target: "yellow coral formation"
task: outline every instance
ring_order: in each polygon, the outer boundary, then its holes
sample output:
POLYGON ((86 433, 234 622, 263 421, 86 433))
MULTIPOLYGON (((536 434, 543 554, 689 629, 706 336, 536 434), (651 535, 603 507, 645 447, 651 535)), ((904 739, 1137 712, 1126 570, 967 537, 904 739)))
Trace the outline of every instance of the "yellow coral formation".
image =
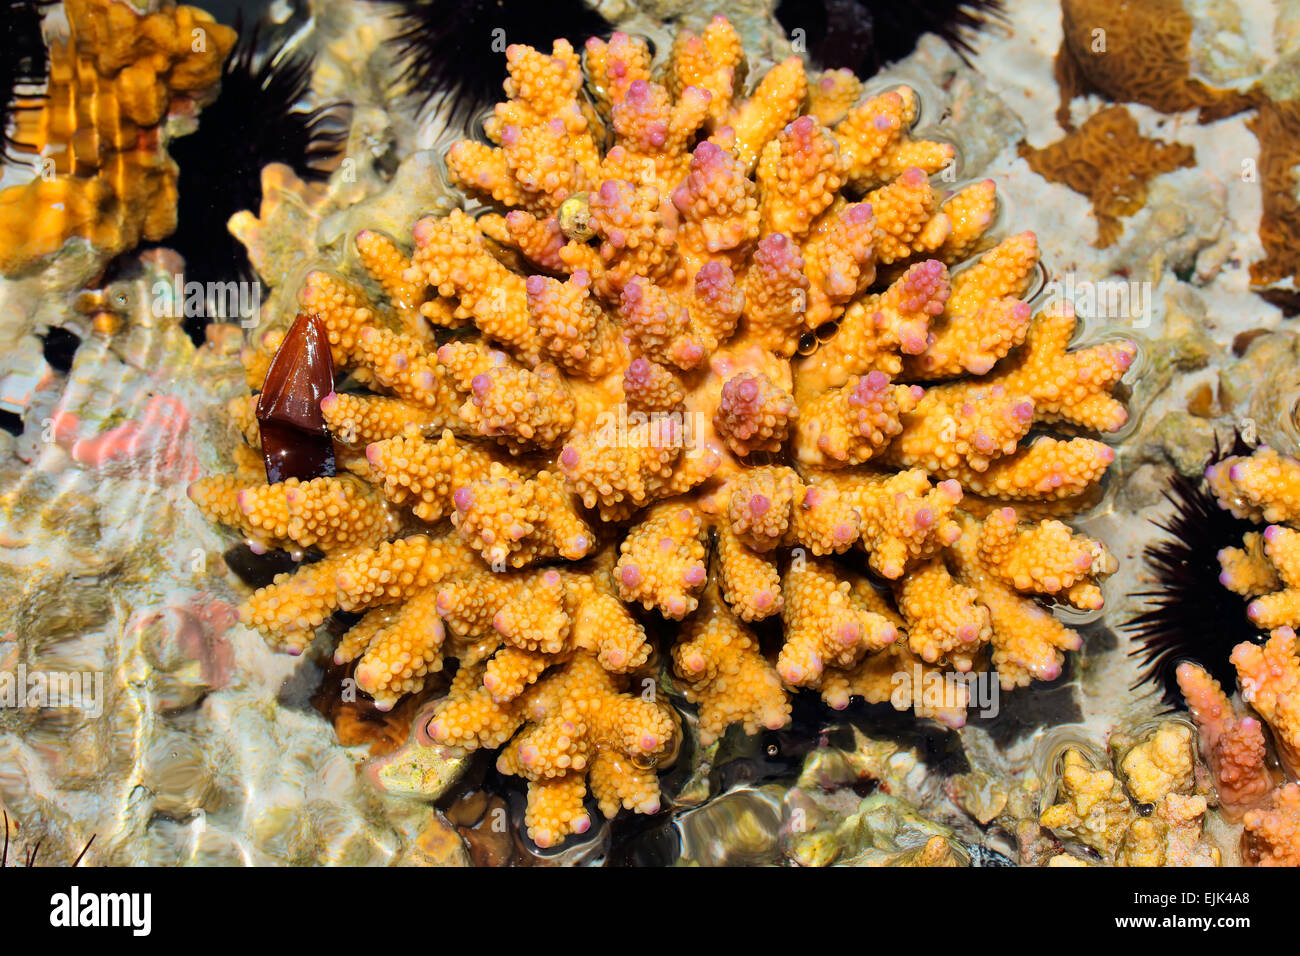
POLYGON ((750 735, 761 728, 776 729, 788 724, 791 706, 780 680, 764 657, 756 637, 714 593, 705 600, 699 612, 690 618, 672 652, 675 671, 685 684, 686 698, 700 708, 700 742, 706 746, 714 741, 732 724, 740 724, 750 735))
POLYGON ((1130 795, 1140 804, 1154 804, 1170 791, 1189 791, 1194 781, 1194 759, 1192 747, 1192 729, 1184 724, 1168 722, 1161 725, 1151 737, 1135 746, 1123 757, 1121 764, 1130 795))
MULTIPOLYGON (((1057 676, 1079 638, 1037 602, 1035 596, 1095 609, 1114 562, 1102 544, 1009 507, 981 519, 959 507, 971 491, 1005 502, 1070 501, 1097 483, 1114 454, 1092 437, 1023 442, 1033 424, 1106 432, 1124 423, 1124 409, 1110 394, 1135 352, 1128 342, 1067 351, 1075 320, 1068 312, 1033 316, 1022 301, 1039 252, 1031 233, 991 242, 992 184, 986 181, 950 196, 928 178, 953 158, 950 145, 911 138, 918 101, 907 87, 864 100, 845 75, 810 85, 797 58, 779 64, 744 98, 739 36, 723 17, 697 36, 684 31, 658 71, 644 41, 621 34, 588 43, 584 60, 563 40, 549 52, 509 47, 507 97, 484 124, 487 142, 461 141, 447 156, 452 178, 499 210, 476 219, 460 212, 415 223, 412 254, 374 231, 355 236, 361 263, 392 305, 375 305, 354 281, 317 271, 299 289, 299 308, 320 317, 336 365, 368 390, 328 394, 321 406, 348 472, 392 507, 395 541, 355 541, 250 597, 244 618, 281 646, 299 650, 333 609, 367 612, 337 654, 358 662, 358 682, 386 706, 453 657, 460 667, 427 732, 447 746, 504 748, 498 766, 529 781, 528 832, 548 844, 591 824, 581 802, 589 787, 604 813, 657 808, 656 771, 674 752, 677 732, 651 669, 661 660, 691 704, 706 742, 735 725, 750 733, 788 721, 791 692, 808 687, 842 709, 855 694, 958 726, 965 722, 965 685, 937 698, 925 684, 992 665, 1007 688, 1057 676), (625 604, 680 623, 676 643, 659 654, 625 604), (765 649, 748 624, 779 616, 784 636, 765 649), (988 251, 953 280, 947 269, 980 248, 988 251), (443 628, 405 609, 412 602, 435 612, 443 628)), ((197 486, 194 497, 213 519, 257 531, 231 503, 249 490, 242 474, 197 486)), ((245 355, 251 381, 265 370, 274 335, 245 355)), ((282 490, 261 486, 247 500, 278 501, 282 490)))
POLYGON ((46 96, 19 104, 15 135, 17 148, 34 156, 39 175, 30 182, 0 191, 0 274, 16 274, 60 248, 68 238, 81 237, 110 256, 146 240, 158 240, 176 229, 176 166, 160 145, 160 127, 175 101, 200 101, 216 87, 223 61, 235 43, 236 33, 196 7, 167 3, 147 14, 114 0, 67 0, 68 35, 49 43, 50 75, 46 96))
POLYGON ((607 818, 624 808, 644 813, 657 812, 659 799, 654 764, 672 749, 675 732, 671 711, 662 703, 620 691, 623 684, 589 653, 579 653, 529 690, 505 703, 497 703, 481 689, 466 686, 477 673, 469 666, 464 679, 459 672, 451 691, 430 722, 427 733, 434 741, 469 746, 498 746, 523 726, 498 759, 498 769, 529 780, 529 800, 525 821, 531 837, 541 846, 555 845, 570 833, 585 831, 590 824, 581 803, 588 785, 607 818))
MULTIPOLYGON (((1208 805, 1205 795, 1197 793, 1191 729, 1185 724, 1167 721, 1155 726, 1121 757, 1117 771, 1095 764, 1079 749, 1071 747, 1062 755, 1057 802, 1041 810, 1040 825, 1091 848, 1107 863, 1119 866, 1218 866, 1222 859, 1218 849, 1201 838, 1208 805)), ((1047 865, 1079 865, 1056 856, 1047 865)))
POLYGON ((1080 751, 1072 748, 1065 753, 1062 766, 1060 802, 1046 808, 1041 814, 1040 821, 1043 826, 1071 836, 1105 856, 1113 856, 1125 834, 1130 820, 1130 803, 1124 793, 1122 784, 1110 770, 1102 768, 1094 769, 1080 751))

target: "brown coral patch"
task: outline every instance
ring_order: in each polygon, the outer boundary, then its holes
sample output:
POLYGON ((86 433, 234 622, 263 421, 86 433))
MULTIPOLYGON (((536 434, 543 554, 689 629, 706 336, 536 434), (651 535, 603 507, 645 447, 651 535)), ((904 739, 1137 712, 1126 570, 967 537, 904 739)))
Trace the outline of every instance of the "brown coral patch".
POLYGON ((1229 116, 1255 105, 1260 96, 1253 90, 1246 93, 1212 88, 1190 76, 1189 48, 1194 22, 1179 0, 1146 0, 1116 3, 1112 0, 1062 0, 1063 43, 1055 58, 1055 73, 1062 97, 1056 116, 1063 129, 1071 130, 1070 103, 1074 96, 1096 91, 1116 103, 1137 102, 1167 113, 1199 108, 1201 123, 1229 116))
POLYGON ((1266 252, 1266 258, 1250 266, 1252 284, 1267 285, 1300 273, 1300 202, 1296 195, 1297 186, 1295 168, 1300 162, 1300 101, 1273 102, 1265 99, 1254 117, 1246 122, 1260 144, 1259 171, 1263 209, 1260 221, 1259 236, 1266 252))
POLYGON ((1098 225, 1097 246, 1103 248, 1113 244, 1122 231, 1121 218, 1133 215, 1145 205, 1148 181, 1156 175, 1195 164, 1195 154, 1192 147, 1182 144, 1171 144, 1142 136, 1134 119, 1124 106, 1111 106, 1102 110, 1057 142, 1038 150, 1022 142, 1017 150, 1034 171, 1050 181, 1061 183, 1090 199, 1098 225))

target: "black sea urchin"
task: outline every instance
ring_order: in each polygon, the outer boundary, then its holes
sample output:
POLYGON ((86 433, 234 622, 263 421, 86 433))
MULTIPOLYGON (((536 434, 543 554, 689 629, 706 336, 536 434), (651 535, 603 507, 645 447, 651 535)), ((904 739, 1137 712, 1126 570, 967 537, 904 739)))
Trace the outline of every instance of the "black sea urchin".
MULTIPOLYGON (((1261 635, 1246 617, 1246 599, 1220 584, 1218 554, 1223 548, 1240 546, 1245 533, 1257 527, 1221 508, 1202 482, 1175 475, 1165 496, 1174 507, 1174 514, 1164 522, 1153 522, 1170 536, 1144 548, 1144 557, 1155 578, 1155 587, 1134 595, 1145 600, 1148 608, 1123 625, 1142 646, 1134 648, 1129 655, 1140 657, 1144 670, 1134 688, 1150 683, 1160 686, 1164 703, 1180 708, 1184 705, 1175 676, 1178 663, 1187 659, 1202 665, 1230 694, 1236 683, 1236 673, 1228 658, 1233 647, 1244 641, 1257 641, 1261 635)), ((1238 439, 1232 455, 1250 451, 1238 439)), ((1224 457, 1217 450, 1210 463, 1224 457)))
POLYGON ((776 17, 789 34, 802 29, 807 53, 816 64, 824 68, 849 68, 862 77, 872 76, 883 66, 910 54, 922 35, 929 32, 939 35, 964 59, 972 50, 968 34, 1004 17, 1002 0, 781 0, 776 9, 776 17))
MULTIPOLYGON (((179 167, 177 232, 161 243, 178 251, 185 259, 187 280, 208 283, 252 278, 244 247, 225 229, 228 218, 242 209, 257 211, 262 200, 260 170, 269 163, 286 163, 302 180, 321 181, 329 176, 328 162, 340 151, 345 134, 337 118, 341 103, 308 110, 301 105, 309 90, 313 57, 283 50, 262 51, 260 24, 246 32, 240 29, 240 39, 224 66, 219 97, 201 111, 198 131, 173 141, 169 151, 179 167)), ((187 332, 201 332, 202 319, 197 330, 187 319, 187 332)))
POLYGON ((12 137, 11 123, 17 110, 22 108, 17 102, 26 97, 18 92, 20 87, 40 87, 46 82, 48 71, 48 53, 41 31, 42 10, 49 0, 0 0, 0 162, 18 163, 12 151, 18 144, 12 137))
POLYGON ((524 44, 549 51, 553 40, 563 36, 577 47, 589 37, 607 35, 612 27, 583 0, 400 0, 393 15, 399 32, 391 39, 409 87, 425 108, 450 102, 459 116, 498 99, 506 74, 503 53, 507 44, 524 44))

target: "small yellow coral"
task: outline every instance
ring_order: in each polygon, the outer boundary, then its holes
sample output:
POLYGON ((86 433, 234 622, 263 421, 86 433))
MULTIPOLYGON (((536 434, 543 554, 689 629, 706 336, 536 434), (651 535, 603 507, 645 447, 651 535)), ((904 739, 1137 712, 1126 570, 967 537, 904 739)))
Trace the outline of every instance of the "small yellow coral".
POLYGON ((1112 856, 1123 838, 1129 823, 1130 805, 1120 782, 1110 770, 1092 768, 1080 750, 1071 748, 1065 752, 1061 781, 1061 801, 1045 809, 1039 819, 1043 826, 1069 835, 1106 856, 1112 856))
POLYGON ((1189 789, 1193 782, 1194 765, 1191 728, 1183 724, 1166 722, 1147 740, 1135 746, 1124 756, 1121 765, 1130 794, 1141 804, 1156 804, 1169 792, 1189 789))

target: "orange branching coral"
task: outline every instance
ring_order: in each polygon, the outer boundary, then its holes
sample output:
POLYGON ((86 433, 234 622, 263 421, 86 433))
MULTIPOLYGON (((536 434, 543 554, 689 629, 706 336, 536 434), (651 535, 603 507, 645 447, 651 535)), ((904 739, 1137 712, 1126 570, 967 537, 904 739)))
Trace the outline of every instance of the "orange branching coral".
POLYGON ((60 248, 67 239, 77 235, 111 256, 134 245, 142 238, 158 240, 175 230, 177 168, 160 143, 160 126, 170 111, 208 96, 219 80, 222 63, 234 44, 236 33, 196 7, 168 3, 146 15, 117 0, 67 0, 68 36, 50 43, 50 78, 46 97, 19 105, 15 140, 39 165, 39 175, 29 183, 0 191, 0 272, 13 275, 60 248))
POLYGON ((1300 866, 1300 784, 1290 783, 1275 790, 1265 806, 1248 811, 1245 816, 1242 843, 1243 859, 1258 866, 1300 866))
POLYGON ((1185 661, 1178 667, 1177 680, 1198 731, 1200 750, 1210 769, 1222 809, 1230 819, 1237 820, 1249 809, 1264 800, 1275 785, 1275 778, 1267 763, 1266 755, 1267 747, 1263 725, 1257 718, 1237 713, 1216 681, 1201 666, 1185 661))
POLYGON ((708 746, 733 723, 740 723, 747 733, 754 733, 761 727, 776 729, 788 724, 791 706, 780 679, 768 664, 756 637, 711 587, 698 612, 689 619, 672 653, 675 673, 682 679, 687 699, 699 706, 701 743, 708 746))
POLYGON ((1222 570, 1220 581, 1234 592, 1253 599, 1247 606, 1247 616, 1262 629, 1300 626, 1300 529, 1300 462, 1265 446, 1261 446, 1248 456, 1231 456, 1206 468, 1206 484, 1221 506, 1236 517, 1270 525, 1261 533, 1249 532, 1244 536, 1242 548, 1224 548, 1218 556, 1222 570))
POLYGON ((1122 232, 1121 218, 1133 215, 1145 205, 1148 180, 1156 175, 1194 164, 1194 149, 1184 144, 1170 144, 1142 136, 1134 119, 1124 106, 1110 106, 1091 116, 1083 125, 1047 147, 1035 149, 1022 142, 1018 152, 1038 174, 1051 181, 1062 183, 1090 199, 1098 226, 1097 246, 1104 248, 1112 244, 1122 232))
POLYGON ((1270 750, 1290 779, 1300 772, 1300 666, 1295 629, 1300 623, 1300 462, 1263 445, 1247 455, 1232 455, 1207 467, 1206 485, 1220 506, 1237 518, 1267 525, 1262 532, 1246 532, 1240 548, 1224 548, 1219 554, 1221 584, 1248 599, 1246 615, 1254 625, 1271 633, 1264 643, 1241 642, 1229 656, 1236 670, 1240 696, 1259 717, 1235 715, 1215 682, 1194 665, 1181 665, 1178 680, 1202 732, 1202 748, 1216 776, 1225 807, 1235 819, 1246 811, 1247 832, 1243 845, 1248 858, 1261 862, 1294 857, 1294 841, 1289 849, 1273 839, 1294 823, 1289 797, 1272 790, 1277 776, 1268 762, 1270 750), (1261 808, 1266 798, 1274 800, 1271 808, 1261 808))
MULTIPOLYGON (((945 196, 928 178, 952 158, 951 146, 911 138, 917 97, 905 87, 866 99, 845 75, 809 85, 797 58, 775 66, 745 99, 739 36, 719 17, 700 36, 683 32, 657 71, 645 42, 622 34, 588 43, 583 59, 563 40, 549 52, 510 47, 508 97, 485 123, 486 142, 458 142, 447 157, 453 179, 497 210, 475 219, 461 212, 414 223, 411 248, 368 229, 355 236, 361 264, 389 300, 373 303, 358 282, 320 270, 299 289, 299 308, 318 317, 335 363, 359 388, 325 395, 321 412, 334 438, 341 475, 295 503, 300 510, 345 497, 327 556, 251 596, 244 619, 286 649, 301 649, 334 609, 366 613, 336 650, 337 661, 356 660, 359 685, 387 707, 453 658, 460 665, 426 732, 447 746, 503 747, 500 768, 529 780, 528 832, 550 844, 590 825, 581 801, 589 788, 604 813, 658 807, 655 769, 672 757, 678 731, 652 668, 672 667, 673 685, 698 707, 701 738, 786 724, 792 691, 814 688, 836 708, 858 695, 960 726, 965 718, 965 684, 939 699, 921 684, 994 665, 1007 688, 1057 676, 1078 640, 1034 596, 1095 609, 1114 560, 1101 543, 1003 505, 1052 501, 1064 511, 1097 483, 1114 453, 1094 437, 1026 439, 1032 428, 1066 422, 1078 433, 1118 429, 1126 413, 1110 394, 1135 354, 1127 342, 1067 350, 1075 319, 1068 311, 1033 316, 1021 300, 1039 256, 1034 236, 986 237, 996 200, 988 180, 945 196), (630 606, 681 624, 673 646, 655 649, 630 606), (772 617, 784 626, 781 642, 765 648, 749 625, 772 617), (970 491, 996 500, 981 519, 959 507, 970 491)), ((301 544, 282 489, 242 470, 196 483, 192 495, 206 513, 269 545, 301 544)), ((268 335, 245 352, 250 382, 256 389, 282 336, 268 335)), ((246 406, 239 431, 256 443, 246 406)))
POLYGON ((529 780, 529 798, 525 821, 531 838, 541 846, 554 845, 570 833, 582 833, 591 825, 582 802, 589 785, 603 813, 610 818, 623 808, 643 813, 658 812, 659 798, 655 764, 671 750, 677 733, 671 709, 661 702, 621 691, 626 679, 618 679, 591 654, 582 651, 553 670, 529 690, 501 703, 480 684, 485 668, 465 655, 450 691, 428 725, 427 732, 434 741, 468 747, 508 745, 498 760, 499 770, 529 780))
POLYGON ((1300 773, 1300 660, 1297 656, 1297 637, 1292 627, 1277 628, 1263 647, 1249 643, 1240 644, 1232 651, 1231 660, 1237 670, 1242 699, 1251 705, 1263 718, 1273 732, 1273 740, 1279 758, 1291 776, 1300 773))
POLYGON ((1215 89, 1190 76, 1189 47, 1195 23, 1180 0, 1152 0, 1119 4, 1104 0, 1062 0, 1063 42, 1055 61, 1057 81, 1061 89, 1061 104, 1056 117, 1064 128, 1071 129, 1069 104, 1073 96, 1095 90, 1117 103, 1139 102, 1169 114, 1199 108, 1202 122, 1222 118, 1252 106, 1254 95, 1215 89))

